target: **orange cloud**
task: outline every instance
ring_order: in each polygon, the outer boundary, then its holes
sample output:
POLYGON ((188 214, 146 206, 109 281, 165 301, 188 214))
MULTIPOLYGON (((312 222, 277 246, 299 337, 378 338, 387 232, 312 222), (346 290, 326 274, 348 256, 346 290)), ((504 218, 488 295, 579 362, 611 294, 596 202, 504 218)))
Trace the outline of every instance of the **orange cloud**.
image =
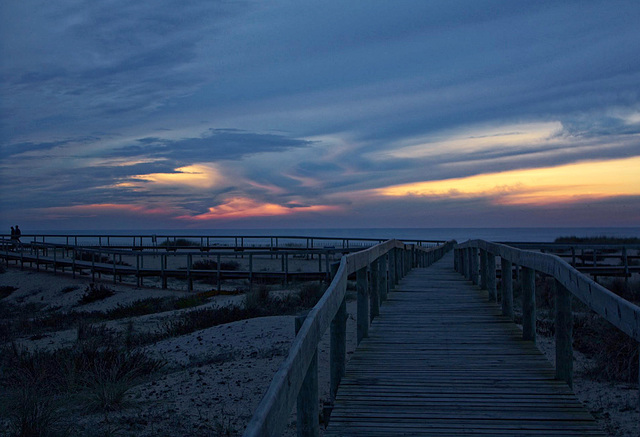
MULTIPOLYGON (((176 173, 156 173, 132 176, 135 178, 147 183, 153 183, 158 185, 169 186, 181 185, 199 188, 210 188, 220 184, 223 178, 216 166, 212 164, 196 164, 175 169, 176 173)), ((116 187, 139 187, 140 183, 124 182, 116 185, 116 187)))
POLYGON ((260 202, 249 198, 241 197, 235 197, 226 200, 226 202, 218 206, 209 208, 209 212, 193 216, 184 216, 177 217, 182 219, 199 220, 205 220, 235 218, 288 215, 300 212, 313 212, 339 209, 336 207, 324 205, 301 206, 291 203, 284 205, 260 202))
POLYGON ((411 196, 463 198, 484 197, 493 197, 495 204, 548 204, 620 196, 640 195, 640 156, 630 158, 606 161, 586 162, 553 167, 511 171, 479 175, 462 178, 404 184, 373 190, 374 194, 394 197, 411 196))

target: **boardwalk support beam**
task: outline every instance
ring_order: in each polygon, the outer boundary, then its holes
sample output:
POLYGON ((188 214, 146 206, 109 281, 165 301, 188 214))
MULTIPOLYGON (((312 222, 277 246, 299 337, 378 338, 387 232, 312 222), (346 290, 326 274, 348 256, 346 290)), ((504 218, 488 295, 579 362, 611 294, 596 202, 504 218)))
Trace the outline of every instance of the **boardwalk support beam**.
POLYGON ((367 268, 363 267, 356 272, 357 303, 357 344, 359 344, 363 338, 367 338, 368 334, 370 318, 369 316, 370 308, 368 292, 368 287, 367 268))
POLYGON ((513 308, 513 285, 512 266, 512 262, 505 258, 501 258, 501 292, 502 314, 512 320, 514 315, 513 308))
POLYGON ((523 318, 522 322, 523 328, 523 339, 536 342, 536 312, 535 289, 535 270, 527 267, 522 267, 522 291, 523 289, 522 306, 523 318))
POLYGON ((496 278, 496 264, 495 255, 486 252, 486 285, 488 293, 489 300, 494 302, 497 301, 496 278))
MULTIPOLYGON (((312 437, 319 436, 319 431, 318 378, 318 372, 317 349, 316 349, 308 368, 297 398, 297 433, 298 437, 312 437)), ((297 334, 306 319, 307 313, 295 317, 295 329, 297 334)))
POLYGON ((564 381, 572 388, 573 386, 573 350, 572 346, 573 332, 572 298, 571 294, 562 284, 555 280, 555 309, 556 307, 555 322, 556 356, 556 367, 555 371, 556 379, 564 381))

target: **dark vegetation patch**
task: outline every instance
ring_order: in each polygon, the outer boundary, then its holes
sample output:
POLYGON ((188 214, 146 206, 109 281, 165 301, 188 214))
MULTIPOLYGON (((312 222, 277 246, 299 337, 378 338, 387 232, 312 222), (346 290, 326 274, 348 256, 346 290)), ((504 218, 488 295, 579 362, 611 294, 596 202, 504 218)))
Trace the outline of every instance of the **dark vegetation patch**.
POLYGON ((119 304, 114 308, 109 310, 104 313, 105 319, 118 319, 130 317, 134 317, 169 311, 190 308, 198 306, 207 302, 208 298, 207 294, 196 294, 198 295, 183 297, 178 299, 164 298, 150 298, 137 300, 126 305, 119 304))
POLYGON ((200 243, 192 241, 193 240, 186 239, 180 238, 182 239, 171 240, 173 239, 168 239, 158 244, 159 247, 200 247, 200 243))
POLYGON ((570 244, 640 244, 640 238, 634 237, 616 237, 601 235, 602 236, 588 237, 566 236, 559 237, 554 240, 555 243, 570 244))
MULTIPOLYGON (((218 270, 218 265, 217 261, 207 259, 203 260, 200 260, 193 263, 192 268, 195 270, 218 270)), ((233 261, 220 261, 220 270, 236 271, 240 269, 240 263, 233 261)))
MULTIPOLYGON (((298 292, 278 297, 272 296, 270 290, 267 286, 262 286, 247 294, 241 307, 234 305, 225 307, 203 308, 185 312, 165 323, 161 332, 156 333, 155 340, 187 334, 199 330, 236 321, 259 317, 292 314, 311 307, 315 305, 326 289, 325 285, 318 283, 305 284, 298 292)), ((149 337, 146 341, 152 341, 149 337)))
POLYGON ((7 297, 11 295, 14 291, 18 289, 17 287, 9 286, 0 286, 0 299, 6 298, 7 297))
POLYGON ((61 293, 69 293, 78 289, 80 287, 74 286, 66 286, 68 287, 64 287, 61 291, 61 293))
POLYGON ((587 371, 587 375, 598 380, 613 380, 625 382, 637 382, 639 365, 638 358, 638 346, 637 342, 604 319, 593 312, 576 314, 574 318, 574 348, 593 359, 593 364, 587 371))
POLYGON ((125 406, 126 394, 143 379, 159 371, 166 363, 148 355, 146 351, 127 349, 115 343, 79 340, 73 347, 47 351, 32 351, 18 348, 15 344, 4 348, 0 354, 0 387, 2 402, 2 415, 8 422, 11 435, 30 436, 67 435, 74 434, 74 422, 68 422, 80 412, 106 412, 118 410, 125 406))
POLYGON ((80 304, 86 304, 94 302, 105 299, 116 294, 112 289, 104 285, 91 283, 86 287, 85 292, 78 302, 80 304))
MULTIPOLYGON (((98 263, 107 264, 114 264, 114 259, 110 258, 107 256, 94 252, 76 252, 75 259, 81 261, 98 263)), ((115 261, 115 265, 129 266, 130 264, 120 261, 115 261)))

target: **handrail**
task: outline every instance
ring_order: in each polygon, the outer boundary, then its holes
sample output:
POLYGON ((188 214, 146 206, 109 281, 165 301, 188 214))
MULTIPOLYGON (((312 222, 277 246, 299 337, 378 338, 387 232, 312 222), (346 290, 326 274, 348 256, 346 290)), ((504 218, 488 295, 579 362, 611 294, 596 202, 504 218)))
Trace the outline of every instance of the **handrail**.
POLYGON ((134 275, 137 279, 137 285, 142 286, 143 277, 154 276, 161 278, 163 288, 167 287, 166 277, 175 276, 177 271, 181 277, 186 275, 189 291, 192 291, 194 277, 209 273, 217 275, 218 288, 220 290, 222 275, 228 276, 231 271, 220 268, 221 257, 248 257, 249 262, 248 270, 235 272, 242 277, 248 276, 250 285, 255 277, 265 276, 265 272, 254 270, 253 260, 259 257, 274 256, 282 258, 282 271, 274 273, 283 277, 285 284, 292 277, 321 277, 327 280, 331 278, 330 261, 337 254, 343 254, 363 249, 358 247, 340 248, 317 248, 313 249, 297 248, 283 248, 274 252, 261 250, 254 248, 244 250, 239 255, 233 248, 225 247, 215 253, 198 251, 193 247, 185 247, 184 251, 161 252, 88 246, 69 246, 59 243, 28 242, 20 243, 10 240, 0 239, 0 258, 4 258, 8 266, 10 259, 19 261, 23 268, 25 263, 36 263, 36 270, 42 264, 46 266, 53 265, 55 274, 58 266, 70 267, 75 278, 75 270, 90 269, 94 281, 96 273, 107 273, 113 276, 114 285, 117 277, 134 275), (289 272, 289 259, 298 255, 318 257, 318 270, 289 272), (212 269, 194 269, 193 259, 206 259, 215 258, 219 267, 212 269), (180 268, 167 268, 168 258, 180 259, 182 264, 180 268), (133 267, 121 263, 124 256, 135 259, 133 267), (156 267, 144 266, 147 258, 152 258, 156 267), (105 262, 102 259, 102 255, 113 258, 105 262), (87 261, 82 254, 93 255, 87 261), (39 256, 42 250, 43 256, 39 256))
POLYGON ((573 382, 573 319, 571 295, 575 296, 591 309, 636 341, 640 341, 640 307, 620 297, 581 273, 558 256, 518 249, 503 244, 493 243, 482 240, 472 240, 456 245, 454 249, 454 268, 474 283, 487 290, 490 300, 497 300, 495 256, 501 257, 502 283, 502 313, 508 317, 513 317, 513 265, 522 267, 522 339, 536 341, 536 332, 535 275, 536 271, 555 278, 555 378, 564 381, 572 388, 573 382))
MULTIPOLYGON (((277 247, 280 240, 301 240, 301 244, 313 246, 313 240, 342 242, 343 246, 353 242, 360 242, 370 244, 378 244, 384 242, 385 238, 347 237, 334 237, 291 235, 254 235, 250 234, 224 235, 208 235, 176 234, 172 235, 166 234, 106 234, 94 233, 90 234, 74 233, 59 233, 55 234, 39 233, 24 233, 20 236, 25 242, 28 240, 45 242, 45 239, 72 239, 76 242, 80 239, 96 239, 100 241, 111 241, 111 239, 128 239, 132 241, 132 246, 143 246, 144 239, 149 242, 148 246, 153 247, 167 240, 187 239, 204 241, 219 240, 233 240, 235 246, 244 246, 244 240, 265 240, 264 246, 273 245, 274 241, 277 247)), ((420 246, 428 244, 440 244, 445 242, 441 240, 407 239, 406 243, 414 243, 420 246)), ((0 233, 0 238, 10 239, 10 235, 0 233)))
MULTIPOLYGON (((430 264, 453 247, 454 242, 448 242, 442 245, 427 249, 411 245, 407 245, 397 240, 389 240, 362 251, 343 256, 333 280, 318 303, 311 309, 294 340, 288 355, 275 375, 269 388, 255 412, 245 431, 244 436, 267 436, 280 435, 284 429, 293 406, 298 398, 304 383, 315 378, 315 398, 308 401, 309 406, 315 404, 316 411, 306 412, 298 411, 298 421, 316 422, 309 425, 317 427, 317 375, 308 375, 308 369, 317 369, 310 364, 317 359, 317 347, 323 335, 329 326, 341 322, 341 318, 345 316, 340 310, 344 308, 347 280, 349 275, 356 273, 358 284, 358 330, 363 332, 358 332, 358 337, 367 335, 369 319, 369 302, 365 300, 366 312, 361 314, 361 296, 367 296, 368 290, 366 270, 370 268, 373 276, 386 279, 386 268, 388 268, 390 281, 384 283, 394 282, 409 271, 410 266, 430 264), (380 275, 380 261, 383 261, 385 275, 380 275)), ((344 356, 338 356, 338 366, 344 366, 344 356)), ((332 379, 334 376, 333 367, 335 358, 332 353, 332 379)), ((332 389, 339 381, 331 381, 332 389)), ((374 290, 380 291, 374 282, 374 290)), ((341 372, 337 372, 337 379, 341 377, 341 372)), ((332 332, 332 343, 335 337, 332 332)), ((335 346, 331 344, 332 352, 335 346)))
POLYGON ((502 244, 488 242, 483 240, 472 240, 457 245, 456 249, 478 248, 510 261, 514 264, 532 269, 553 277, 570 292, 590 308, 625 333, 640 342, 640 307, 622 298, 583 274, 556 255, 535 252, 518 249, 502 244))

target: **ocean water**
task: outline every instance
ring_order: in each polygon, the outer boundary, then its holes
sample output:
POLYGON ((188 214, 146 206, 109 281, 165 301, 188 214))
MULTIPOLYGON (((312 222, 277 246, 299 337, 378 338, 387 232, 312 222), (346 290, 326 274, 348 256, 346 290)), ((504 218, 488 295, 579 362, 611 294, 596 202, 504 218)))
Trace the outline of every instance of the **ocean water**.
POLYGON ((379 228, 285 229, 190 229, 118 230, 48 231, 34 231, 33 234, 61 235, 132 235, 185 236, 197 237, 206 236, 223 236, 326 237, 338 239, 349 238, 368 238, 385 240, 392 238, 410 241, 420 240, 435 241, 455 240, 461 242, 471 239, 480 239, 499 242, 552 242, 558 237, 566 236, 591 237, 603 235, 617 237, 640 237, 640 227, 615 228, 596 227, 594 228, 379 228))

